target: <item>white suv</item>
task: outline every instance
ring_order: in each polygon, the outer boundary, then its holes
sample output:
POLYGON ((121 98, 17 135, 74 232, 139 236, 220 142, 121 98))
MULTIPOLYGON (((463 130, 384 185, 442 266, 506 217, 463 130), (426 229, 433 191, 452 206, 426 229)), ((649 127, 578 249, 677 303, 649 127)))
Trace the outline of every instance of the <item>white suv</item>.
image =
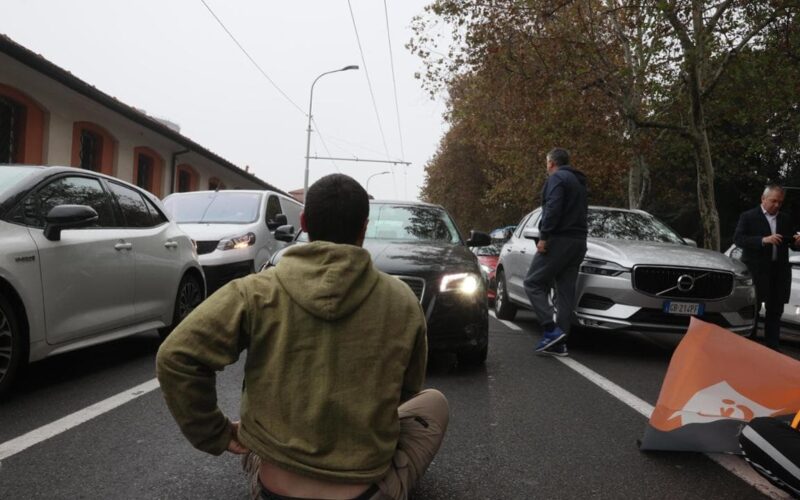
POLYGON ((64 167, 0 166, 0 272, 0 393, 7 390, 19 369, 27 362, 130 335, 155 329, 164 335, 205 297, 204 277, 191 239, 168 219, 159 200, 148 192, 114 178, 86 170, 64 167))
POLYGON ((275 252, 287 244, 274 238, 274 230, 283 225, 291 225, 299 229, 299 219, 303 206, 292 198, 272 191, 250 190, 220 190, 177 193, 168 196, 163 200, 166 210, 182 229, 196 241, 198 254, 206 276, 209 294, 229 281, 246 275, 260 269, 275 252))

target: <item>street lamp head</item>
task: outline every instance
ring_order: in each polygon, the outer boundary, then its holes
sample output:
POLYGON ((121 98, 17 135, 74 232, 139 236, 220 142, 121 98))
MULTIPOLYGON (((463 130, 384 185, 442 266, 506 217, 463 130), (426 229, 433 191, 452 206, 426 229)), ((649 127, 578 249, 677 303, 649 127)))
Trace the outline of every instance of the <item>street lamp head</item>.
POLYGON ((348 65, 341 69, 340 71, 353 70, 358 70, 360 66, 356 65, 348 65))

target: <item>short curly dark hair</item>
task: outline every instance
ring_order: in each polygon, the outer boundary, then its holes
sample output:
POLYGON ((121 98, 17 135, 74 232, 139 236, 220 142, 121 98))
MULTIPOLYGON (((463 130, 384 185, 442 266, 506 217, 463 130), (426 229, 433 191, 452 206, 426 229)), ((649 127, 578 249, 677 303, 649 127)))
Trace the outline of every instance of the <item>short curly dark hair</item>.
POLYGON ((332 174, 321 178, 310 186, 306 195, 304 208, 306 227, 310 241, 327 241, 335 243, 355 244, 358 239, 369 214, 369 200, 367 192, 355 179, 343 174, 332 174))

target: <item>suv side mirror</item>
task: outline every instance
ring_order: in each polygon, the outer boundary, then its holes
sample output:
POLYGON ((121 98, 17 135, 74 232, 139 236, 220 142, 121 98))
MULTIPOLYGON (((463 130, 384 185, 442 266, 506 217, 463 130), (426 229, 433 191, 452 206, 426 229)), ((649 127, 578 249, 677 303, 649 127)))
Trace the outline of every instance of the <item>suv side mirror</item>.
POLYGON ((688 238, 683 237, 682 239, 686 245, 694 247, 697 247, 697 243, 695 240, 688 238))
POLYGON ((98 214, 93 208, 85 205, 59 205, 52 208, 45 217, 46 223, 44 229, 44 237, 51 241, 59 241, 61 236, 61 231, 65 229, 73 229, 90 226, 98 220, 98 214))
POLYGON ((540 233, 538 229, 536 228, 525 228, 524 230, 523 228, 522 236, 527 239, 531 239, 535 241, 538 241, 540 237, 540 233))
POLYGON ((281 225, 275 230, 274 235, 275 239, 279 241, 290 242, 294 239, 295 233, 295 229, 293 225, 281 225))
POLYGON ((472 230, 470 232, 470 238, 466 241, 466 245, 470 247, 478 247, 487 246, 491 244, 491 237, 486 233, 480 231, 472 230))
POLYGON ((274 220, 267 220, 267 226, 270 231, 275 230, 281 226, 288 225, 288 220, 285 214, 280 213, 275 216, 274 220))

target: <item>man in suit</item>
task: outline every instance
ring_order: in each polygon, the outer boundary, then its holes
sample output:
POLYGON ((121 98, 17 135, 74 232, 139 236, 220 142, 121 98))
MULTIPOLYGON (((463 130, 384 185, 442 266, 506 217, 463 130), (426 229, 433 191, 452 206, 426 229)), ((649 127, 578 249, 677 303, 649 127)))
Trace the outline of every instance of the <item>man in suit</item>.
MULTIPOLYGON (((791 268, 788 258, 789 247, 797 248, 800 235, 794 233, 794 228, 789 215, 779 212, 785 198, 785 191, 780 185, 770 184, 765 189, 761 197, 761 204, 757 207, 741 213, 736 229, 734 239, 735 244, 742 249, 742 260, 747 266, 753 278, 756 289, 756 311, 760 309, 761 303, 765 304, 765 324, 764 333, 767 346, 779 351, 780 321, 784 307, 790 298, 791 278, 791 268)), ((755 339, 757 335, 757 321, 750 337, 755 339)))

